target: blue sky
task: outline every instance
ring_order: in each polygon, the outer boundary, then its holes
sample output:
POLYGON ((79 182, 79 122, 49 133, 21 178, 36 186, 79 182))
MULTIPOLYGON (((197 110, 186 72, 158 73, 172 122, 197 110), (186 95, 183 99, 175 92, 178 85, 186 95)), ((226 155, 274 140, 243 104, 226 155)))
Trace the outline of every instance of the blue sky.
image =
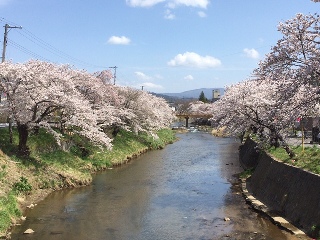
MULTIPOLYGON (((59 63, 68 63, 79 69, 84 69, 93 72, 117 66, 116 84, 138 88, 144 85, 145 90, 159 93, 178 92, 200 88, 219 88, 247 79, 257 65, 281 36, 277 31, 278 22, 292 18, 298 13, 305 14, 319 12, 320 4, 305 0, 269 0, 265 1, 251 0, 135 0, 0 0, 0 20, 2 25, 22 26, 22 29, 13 29, 9 30, 6 59, 15 62, 24 62, 30 59, 37 59, 59 63)), ((4 40, 0 37, 1 47, 4 40)))

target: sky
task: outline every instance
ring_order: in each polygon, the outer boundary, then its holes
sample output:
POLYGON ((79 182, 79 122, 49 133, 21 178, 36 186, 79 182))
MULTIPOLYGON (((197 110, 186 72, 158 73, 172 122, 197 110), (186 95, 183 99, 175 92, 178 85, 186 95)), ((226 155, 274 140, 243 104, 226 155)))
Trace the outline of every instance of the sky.
MULTIPOLYGON (((92 73, 108 69, 114 73, 116 68, 115 85, 128 86, 158 93, 177 93, 198 88, 221 88, 248 79, 258 64, 282 36, 277 30, 278 24, 294 17, 297 13, 310 14, 319 13, 320 4, 307 0, 131 0, 0 0, 0 19, 1 27, 8 23, 10 27, 23 27, 21 28, 9 28, 5 60, 15 62, 25 62, 31 59, 37 59, 62 64, 69 64, 78 69, 84 69, 92 73)), ((0 37, 0 44, 3 45, 3 37, 0 37)))

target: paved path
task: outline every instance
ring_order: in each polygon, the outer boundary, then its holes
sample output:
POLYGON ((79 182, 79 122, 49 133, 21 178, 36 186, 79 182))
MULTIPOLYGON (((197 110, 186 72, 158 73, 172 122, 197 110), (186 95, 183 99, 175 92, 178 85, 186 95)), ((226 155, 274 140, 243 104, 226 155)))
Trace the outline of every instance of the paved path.
MULTIPOLYGON (((302 145, 302 138, 300 137, 289 137, 291 138, 286 138, 286 141, 289 145, 300 146, 302 145)), ((308 139, 304 139, 304 143, 305 147, 313 147, 314 145, 320 147, 319 143, 318 142, 312 143, 312 139, 310 138, 306 138, 308 139)))

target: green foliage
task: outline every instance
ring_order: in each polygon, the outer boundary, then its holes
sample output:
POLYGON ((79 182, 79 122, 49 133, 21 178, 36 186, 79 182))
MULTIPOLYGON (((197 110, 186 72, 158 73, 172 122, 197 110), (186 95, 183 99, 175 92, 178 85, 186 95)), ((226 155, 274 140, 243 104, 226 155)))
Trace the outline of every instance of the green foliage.
MULTIPOLYGON (((94 169, 102 169, 110 166, 114 164, 120 164, 138 153, 145 151, 147 149, 162 149, 166 144, 175 142, 175 133, 170 129, 164 129, 157 132, 159 138, 157 139, 150 136, 144 133, 137 135, 132 132, 121 130, 113 140, 113 149, 111 150, 101 147, 101 148, 93 145, 85 138, 75 134, 71 136, 68 135, 64 136, 64 141, 69 143, 70 147, 64 152, 57 144, 54 138, 43 129, 39 129, 37 134, 31 134, 28 141, 28 145, 31 151, 31 156, 27 159, 20 159, 13 154, 18 150, 14 147, 17 143, 17 132, 14 128, 14 139, 16 139, 13 145, 8 144, 9 135, 7 133, 4 129, 0 129, 0 142, 3 152, 10 156, 16 161, 23 163, 23 166, 34 167, 39 173, 48 166, 52 165, 62 170, 71 169, 87 174, 88 174, 94 169), (93 169, 87 166, 92 165, 93 169)), ((47 183, 44 186, 52 185, 47 183)))
POLYGON ((209 102, 208 101, 208 100, 205 96, 204 92, 202 90, 199 96, 199 101, 201 101, 205 103, 209 102))
POLYGON ((13 189, 14 191, 18 193, 26 193, 31 191, 32 190, 32 186, 28 183, 28 179, 24 177, 20 177, 20 181, 15 183, 14 182, 13 189))
POLYGON ((251 176, 254 170, 253 168, 249 168, 251 169, 246 169, 246 170, 240 173, 240 178, 246 179, 247 178, 251 176))
POLYGON ((6 170, 7 166, 6 165, 2 165, 1 167, 0 174, 0 180, 1 180, 7 175, 7 171, 6 170))
POLYGON ((272 148, 268 148, 267 151, 268 152, 272 155, 277 159, 284 161, 286 161, 290 160, 290 157, 289 156, 283 148, 278 148, 270 147, 272 148))
POLYGON ((140 152, 144 152, 148 149, 156 149, 163 148, 165 144, 172 143, 175 139, 174 132, 170 129, 163 129, 158 132, 159 139, 156 139, 144 133, 140 133, 139 135, 136 135, 132 132, 121 130, 114 139, 113 142, 114 147, 113 147, 112 151, 97 149, 90 155, 88 159, 92 162, 93 166, 99 168, 103 168, 108 167, 114 164, 116 165, 121 163, 135 156, 140 152))
POLYGON ((0 128, 0 143, 1 149, 6 155, 11 156, 16 152, 17 152, 18 136, 18 134, 15 128, 13 130, 13 143, 15 144, 10 144, 9 141, 9 132, 8 128, 0 128))
POLYGON ((311 228, 311 236, 314 237, 319 237, 316 239, 320 240, 320 226, 318 225, 312 225, 311 228))
POLYGON ((56 141, 53 136, 53 135, 47 133, 45 129, 42 129, 40 128, 38 133, 36 134, 31 131, 30 130, 30 135, 28 141, 28 146, 31 152, 42 153, 46 153, 54 151, 60 148, 56 142, 56 141))
POLYGON ((305 147, 304 150, 301 146, 295 147, 293 149, 295 156, 292 160, 285 151, 284 149, 280 148, 272 148, 267 151, 277 159, 291 165, 304 169, 317 174, 320 174, 320 149, 318 146, 314 145, 313 147, 305 147))
POLYGON ((160 139, 166 144, 171 144, 176 141, 177 138, 176 137, 174 132, 170 129, 163 129, 159 131, 157 132, 159 133, 157 133, 160 139))
POLYGON ((13 192, 11 192, 6 196, 0 197, 0 233, 4 233, 9 226, 10 226, 11 220, 13 218, 22 216, 21 215, 21 211, 19 210, 16 198, 13 192))

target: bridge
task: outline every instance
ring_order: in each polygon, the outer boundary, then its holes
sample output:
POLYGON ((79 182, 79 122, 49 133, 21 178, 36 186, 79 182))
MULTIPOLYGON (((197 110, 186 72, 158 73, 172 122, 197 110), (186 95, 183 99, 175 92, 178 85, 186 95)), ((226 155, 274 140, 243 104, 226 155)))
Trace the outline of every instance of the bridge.
POLYGON ((186 128, 188 128, 188 124, 189 118, 204 118, 208 119, 213 117, 213 114, 205 114, 189 113, 191 114, 187 113, 175 113, 176 117, 181 118, 185 118, 186 120, 186 128))

